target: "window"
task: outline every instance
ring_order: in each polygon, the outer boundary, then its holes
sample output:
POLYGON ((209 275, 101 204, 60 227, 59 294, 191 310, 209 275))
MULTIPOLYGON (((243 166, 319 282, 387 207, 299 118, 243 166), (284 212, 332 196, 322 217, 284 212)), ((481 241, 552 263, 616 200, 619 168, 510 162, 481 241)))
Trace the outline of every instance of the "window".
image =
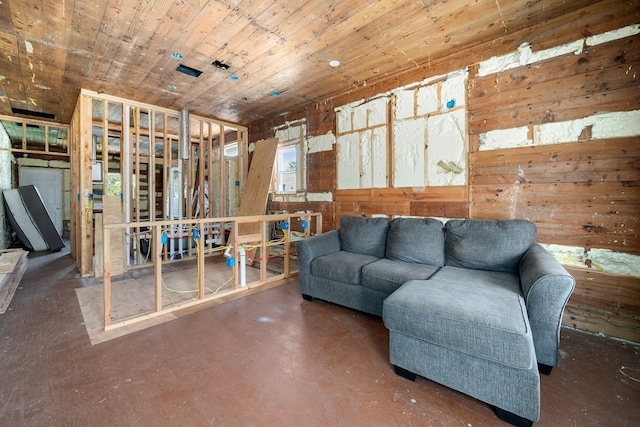
POLYGON ((298 190, 299 187, 298 182, 298 144, 294 145, 290 145, 279 148, 277 155, 277 172, 278 170, 276 193, 283 194, 295 194, 298 190))
POLYGON ((224 150, 224 154, 225 158, 234 158, 238 157, 238 146, 237 142, 232 142, 234 143, 229 143, 225 145, 224 150))

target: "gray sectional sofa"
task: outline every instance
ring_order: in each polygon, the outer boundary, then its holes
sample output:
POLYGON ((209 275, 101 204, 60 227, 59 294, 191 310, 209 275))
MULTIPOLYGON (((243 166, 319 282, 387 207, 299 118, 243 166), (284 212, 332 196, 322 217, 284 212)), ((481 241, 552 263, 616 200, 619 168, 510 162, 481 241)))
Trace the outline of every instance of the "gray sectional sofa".
POLYGON ((370 218, 343 216, 339 229, 296 242, 298 256, 300 291, 305 300, 317 298, 382 317, 390 333, 390 360, 397 374, 413 380, 420 375, 469 395, 494 406, 500 418, 514 425, 530 425, 539 419, 540 403, 539 371, 548 374, 558 363, 560 329, 563 310, 574 288, 574 279, 544 248, 536 243, 536 225, 527 220, 451 220, 445 223, 433 218, 370 218))

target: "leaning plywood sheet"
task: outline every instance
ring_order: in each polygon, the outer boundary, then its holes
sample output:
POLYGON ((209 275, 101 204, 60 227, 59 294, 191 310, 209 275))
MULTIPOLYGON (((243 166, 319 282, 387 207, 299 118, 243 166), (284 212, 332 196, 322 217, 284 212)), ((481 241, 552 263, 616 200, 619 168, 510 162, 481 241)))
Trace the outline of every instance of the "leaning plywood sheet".
MULTIPOLYGON (((270 185, 278 142, 278 138, 273 138, 257 143, 252 159, 246 183, 244 192, 241 199, 237 216, 263 215, 265 214, 268 198, 268 193, 270 185)), ((259 224, 242 224, 239 228, 239 234, 243 235, 257 233, 259 229, 259 224)))
POLYGON ((5 313, 18 286, 26 269, 28 252, 21 250, 5 250, 0 253, 0 314, 5 313))
POLYGON ((7 211, 9 221, 20 240, 30 249, 34 251, 51 250, 56 250, 65 246, 52 221, 48 212, 36 187, 32 185, 20 187, 16 189, 7 190, 3 192, 4 200, 7 211))

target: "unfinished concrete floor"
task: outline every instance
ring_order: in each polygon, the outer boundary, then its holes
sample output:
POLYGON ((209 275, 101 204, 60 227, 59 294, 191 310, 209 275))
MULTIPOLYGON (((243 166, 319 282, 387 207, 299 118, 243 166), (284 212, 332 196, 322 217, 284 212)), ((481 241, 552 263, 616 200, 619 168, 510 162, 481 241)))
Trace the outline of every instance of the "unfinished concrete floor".
MULTIPOLYGON (((422 426, 483 426, 504 425, 488 405, 419 377, 415 383, 395 375, 388 361, 388 333, 380 319, 321 301, 305 302, 298 294, 296 281, 221 305, 179 317, 172 321, 91 347, 74 290, 84 285, 70 256, 64 251, 56 253, 30 253, 27 270, 9 308, 0 318, 0 426, 422 426)), ((541 379, 542 411, 539 426, 631 426, 640 424, 640 347, 570 330, 562 330, 562 365, 541 379)))

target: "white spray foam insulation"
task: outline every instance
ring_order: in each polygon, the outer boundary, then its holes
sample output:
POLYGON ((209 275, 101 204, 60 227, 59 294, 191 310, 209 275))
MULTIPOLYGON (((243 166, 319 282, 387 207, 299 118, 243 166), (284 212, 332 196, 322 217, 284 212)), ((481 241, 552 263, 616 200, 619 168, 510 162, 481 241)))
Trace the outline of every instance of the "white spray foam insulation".
POLYGON ((324 135, 315 136, 307 138, 308 153, 313 153, 327 151, 331 151, 336 141, 335 135, 331 131, 324 135))
POLYGON ((388 97, 378 98, 367 103, 368 119, 367 121, 368 127, 373 127, 386 124, 387 122, 387 113, 388 97))
POLYGON ((495 130, 479 134, 480 151, 527 146, 533 145, 533 141, 528 136, 528 126, 515 128, 495 130))
POLYGON ((587 126, 592 126, 591 133, 592 139, 602 139, 618 137, 628 137, 640 135, 640 110, 633 111, 605 113, 593 115, 585 118, 561 122, 547 123, 537 126, 535 131, 538 143, 542 145, 576 141, 578 140, 581 133, 587 126))
POLYGON ((454 75, 449 76, 441 85, 441 106, 443 110, 447 109, 446 104, 450 101, 454 100, 455 107, 466 106, 466 80, 469 73, 465 70, 464 72, 454 75))
POLYGON ((640 24, 634 24, 619 29, 610 31, 599 35, 589 36, 591 37, 586 38, 586 44, 589 46, 593 46, 607 42, 612 41, 631 36, 635 35, 640 34, 640 24))
POLYGON ((407 187, 422 186, 426 185, 425 160, 426 138, 425 132, 426 128, 426 120, 422 118, 411 120, 397 121, 394 125, 394 138, 395 142, 394 151, 394 170, 395 174, 393 182, 395 187, 407 187))
POLYGON ((373 188, 384 188, 388 186, 387 171, 387 127, 378 127, 373 130, 372 144, 373 158, 373 188))
POLYGON ((330 192, 325 192, 323 193, 307 193, 306 197, 307 201, 312 202, 329 202, 333 201, 333 194, 330 192))
POLYGON ((396 92, 395 109, 395 120, 410 118, 415 116, 414 107, 415 101, 414 90, 404 90, 396 92))
POLYGON ((640 277, 640 256, 622 252, 606 249, 592 248, 586 252, 584 247, 551 244, 540 244, 544 247, 562 264, 588 269, 587 262, 590 262, 591 268, 595 271, 602 271, 608 273, 640 277))
POLYGON ((338 153, 337 160, 337 189, 354 189, 359 188, 360 180, 359 174, 360 164, 359 139, 359 134, 355 133, 350 133, 338 137, 337 142, 338 153))
POLYGON ((593 248, 588 251, 586 255, 592 262, 592 266, 602 271, 631 276, 640 277, 640 256, 606 249, 593 248))
POLYGON ((436 112, 439 110, 440 103, 438 97, 436 84, 433 84, 419 88, 417 95, 417 114, 420 116, 436 112))
POLYGON ((360 133, 360 188, 371 188, 373 180, 372 161, 372 130, 368 130, 360 133))
POLYGON ((592 46, 634 35, 640 34, 640 24, 633 24, 626 27, 581 39, 559 46, 533 53, 528 43, 522 44, 517 51, 505 55, 494 57, 480 63, 479 67, 478 76, 484 76, 516 67, 533 63, 569 53, 573 53, 577 55, 582 53, 584 45, 592 46))
POLYGON ((465 138, 466 132, 465 109, 459 109, 447 113, 429 117, 427 124, 428 142, 428 183, 432 186, 461 185, 466 184, 466 147, 465 138))
POLYGON ((480 63, 479 64, 478 76, 480 77, 521 66, 531 64, 543 60, 570 53, 577 55, 583 52, 584 38, 573 42, 536 52, 532 52, 530 45, 528 43, 524 43, 518 47, 518 50, 505 55, 494 57, 480 63))
POLYGON ((359 130, 363 129, 367 127, 367 117, 368 107, 367 103, 360 105, 353 108, 353 117, 352 115, 353 130, 359 130))
POLYGON ((344 133, 349 132, 353 130, 351 117, 353 110, 350 105, 345 105, 335 110, 336 112, 336 124, 338 133, 344 133))

